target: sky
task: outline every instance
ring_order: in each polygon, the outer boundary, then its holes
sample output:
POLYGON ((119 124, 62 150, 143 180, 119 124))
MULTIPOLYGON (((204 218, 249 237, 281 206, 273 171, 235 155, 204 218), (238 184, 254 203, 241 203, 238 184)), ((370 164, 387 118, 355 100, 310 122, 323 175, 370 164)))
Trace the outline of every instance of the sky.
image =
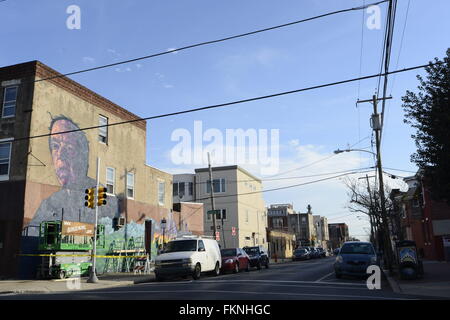
MULTIPOLYGON (((363 10, 340 14, 272 31, 73 76, 71 78, 141 117, 145 117, 291 90, 378 73, 380 66, 387 4, 381 4, 381 29, 369 29, 366 21, 373 15, 363 10)), ((7 0, 0 3, 0 35, 4 42, 0 54, 0 67, 37 59, 62 73, 89 68, 277 25, 372 2, 360 0, 296 0, 274 1, 262 0, 192 1, 38 0, 7 0), (71 14, 66 11, 71 4, 80 7, 80 29, 68 29, 67 21, 71 14)), ((203 132, 211 129, 225 137, 227 129, 277 131, 279 136, 278 172, 267 175, 261 169, 261 162, 240 164, 261 178, 276 177, 287 178, 335 172, 374 166, 370 152, 350 152, 333 156, 333 150, 352 147, 371 151, 371 129, 369 123, 372 107, 370 103, 356 105, 357 99, 370 99, 377 88, 377 78, 362 81, 221 108, 147 121, 147 164, 173 173, 192 172, 194 168, 207 166, 174 161, 172 152, 177 143, 171 137, 178 128, 194 135, 194 123, 202 122, 203 132)), ((422 65, 437 57, 442 58, 450 42, 450 2, 446 0, 399 0, 391 60, 391 69, 422 65)), ((350 235, 366 240, 368 221, 349 211, 345 178, 319 182, 263 194, 266 203, 292 203, 297 211, 305 212, 310 203, 313 213, 328 217, 329 223, 344 222, 349 225, 350 235)), ((383 166, 406 171, 385 170, 403 176, 411 175, 418 169, 409 160, 416 147, 411 136, 414 132, 404 121, 401 98, 407 90, 417 91, 417 74, 424 74, 423 69, 390 76, 388 94, 394 96, 387 104, 382 145, 383 166)), ((327 177, 327 176, 264 181, 264 189, 295 185, 327 177)), ((396 189, 406 187, 400 179, 387 179, 387 183, 396 189)), ((264 150, 266 144, 258 140, 257 148, 264 150)))

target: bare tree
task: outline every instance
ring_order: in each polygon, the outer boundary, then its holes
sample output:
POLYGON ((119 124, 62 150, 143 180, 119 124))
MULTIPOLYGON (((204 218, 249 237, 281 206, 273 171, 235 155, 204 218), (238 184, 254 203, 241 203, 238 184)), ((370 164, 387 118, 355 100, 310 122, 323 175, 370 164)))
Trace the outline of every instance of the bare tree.
MULTIPOLYGON (((344 182, 348 189, 349 202, 347 207, 351 212, 360 213, 368 216, 371 226, 371 231, 370 240, 380 248, 382 247, 380 241, 383 238, 380 235, 380 230, 383 230, 382 226, 381 209, 381 199, 379 195, 378 188, 374 183, 369 182, 367 175, 365 180, 347 178, 344 182)), ((384 205, 388 211, 392 206, 392 200, 388 197, 386 197, 384 205)), ((389 186, 385 185, 385 194, 390 194, 391 190, 389 186)))

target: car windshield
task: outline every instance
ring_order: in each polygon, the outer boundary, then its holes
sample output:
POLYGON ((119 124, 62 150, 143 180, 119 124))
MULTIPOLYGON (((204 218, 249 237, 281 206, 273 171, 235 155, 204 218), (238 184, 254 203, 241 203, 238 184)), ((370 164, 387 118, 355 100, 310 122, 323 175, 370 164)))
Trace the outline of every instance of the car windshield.
POLYGON ((164 250, 164 253, 176 252, 189 251, 196 251, 197 249, 197 240, 183 240, 179 241, 172 241, 167 243, 164 250))
POLYGON ((295 253, 304 253, 307 251, 304 249, 299 249, 301 250, 296 250, 295 253))
POLYGON ((367 243, 352 243, 350 244, 346 244, 341 248, 340 253, 341 254, 374 254, 374 251, 372 245, 367 243))
POLYGON ((221 252, 221 254, 223 257, 236 256, 236 249, 222 249, 221 252))
POLYGON ((254 255, 259 253, 259 248, 257 247, 248 247, 243 249, 247 252, 246 253, 250 255, 254 255))

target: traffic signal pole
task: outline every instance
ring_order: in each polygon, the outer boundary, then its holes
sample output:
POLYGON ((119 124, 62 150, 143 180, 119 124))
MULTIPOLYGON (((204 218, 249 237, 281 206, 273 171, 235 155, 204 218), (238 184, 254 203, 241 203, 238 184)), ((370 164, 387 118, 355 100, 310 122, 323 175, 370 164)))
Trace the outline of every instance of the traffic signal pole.
MULTIPOLYGON (((96 203, 95 210, 95 217, 94 232, 93 247, 91 259, 92 259, 92 267, 90 273, 89 279, 86 281, 89 283, 97 283, 98 279, 96 273, 96 249, 97 231, 98 225, 97 227, 98 219, 98 206, 97 201, 94 202, 96 203)), ((98 156, 97 160, 97 164, 96 183, 96 190, 99 190, 99 173, 100 163, 100 159, 98 156)))

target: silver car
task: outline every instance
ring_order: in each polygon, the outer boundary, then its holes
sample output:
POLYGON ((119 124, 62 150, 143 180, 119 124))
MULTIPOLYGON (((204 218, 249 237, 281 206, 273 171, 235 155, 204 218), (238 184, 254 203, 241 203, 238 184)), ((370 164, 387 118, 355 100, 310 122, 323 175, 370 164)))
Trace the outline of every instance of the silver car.
POLYGON ((373 246, 370 242, 346 242, 342 247, 339 252, 336 258, 334 265, 335 274, 336 278, 340 278, 344 275, 355 276, 367 276, 367 268, 371 265, 378 265, 378 261, 376 253, 373 246))

